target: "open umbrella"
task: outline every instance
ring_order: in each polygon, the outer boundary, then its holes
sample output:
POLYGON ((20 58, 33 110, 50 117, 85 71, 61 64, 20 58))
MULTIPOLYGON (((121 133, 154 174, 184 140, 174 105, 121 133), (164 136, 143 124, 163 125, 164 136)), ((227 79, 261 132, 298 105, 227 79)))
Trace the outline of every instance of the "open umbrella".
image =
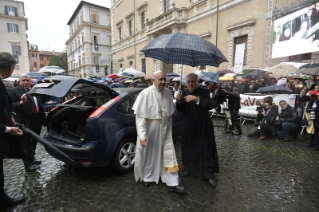
POLYGON ((301 70, 305 68, 319 68, 319 63, 309 63, 305 64, 299 67, 299 70, 301 70))
POLYGON ((219 80, 224 81, 230 81, 234 79, 233 77, 228 75, 229 76, 225 76, 219 77, 219 80))
POLYGON ((287 62, 283 62, 270 68, 267 68, 267 70, 266 74, 268 73, 270 76, 271 77, 279 78, 282 75, 288 72, 297 72, 302 65, 304 65, 304 63, 299 63, 287 62))
POLYGON ((315 67, 317 68, 303 68, 300 72, 300 73, 305 74, 313 75, 318 76, 319 74, 319 67, 315 67))
POLYGON ((172 82, 177 82, 181 81, 181 77, 177 77, 173 79, 172 78, 172 82))
POLYGON ((256 93, 271 94, 289 94, 294 92, 289 88, 286 87, 282 85, 272 85, 274 86, 270 86, 259 88, 256 92, 256 93))
POLYGON ((221 52, 215 45, 208 41, 194 34, 176 33, 174 34, 163 35, 155 39, 148 44, 141 50, 145 55, 147 57, 158 59, 168 64, 182 64, 189 65, 193 67, 203 65, 219 66, 222 62, 226 62, 227 60, 221 52))
MULTIPOLYGON (((284 77, 291 77, 299 79, 312 80, 314 79, 314 77, 310 75, 308 75, 301 73, 291 72, 292 73, 287 72, 289 73, 285 73, 285 74, 281 76, 284 77)), ((318 69, 319 71, 319 68, 318 69)))
POLYGON ((138 71, 133 68, 128 68, 124 70, 122 74, 123 76, 123 73, 127 73, 129 75, 127 76, 134 75, 132 76, 142 77, 146 75, 142 72, 138 71))
POLYGON ((111 74, 107 77, 113 79, 118 77, 118 75, 116 74, 111 74))
POLYGON ((167 76, 166 77, 170 76, 179 77, 180 75, 176 73, 169 73, 165 75, 167 76))
POLYGON ((254 70, 244 75, 244 76, 248 77, 246 76, 264 76, 266 72, 266 71, 259 69, 255 69, 257 70, 254 70))

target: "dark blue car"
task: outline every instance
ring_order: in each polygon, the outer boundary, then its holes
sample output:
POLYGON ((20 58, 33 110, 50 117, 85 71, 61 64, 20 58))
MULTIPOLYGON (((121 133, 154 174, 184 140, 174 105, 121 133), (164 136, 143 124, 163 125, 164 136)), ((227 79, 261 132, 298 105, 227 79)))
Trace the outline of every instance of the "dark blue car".
MULTIPOLYGON (((123 88, 111 89, 106 85, 94 83, 79 78, 68 76, 51 76, 40 81, 30 92, 31 95, 39 95, 54 96, 62 98, 71 94, 76 97, 61 104, 51 110, 47 117, 48 124, 47 131, 44 138, 68 155, 74 162, 69 161, 61 158, 53 152, 47 149, 48 153, 54 157, 67 163, 72 165, 88 167, 99 166, 107 166, 112 165, 117 171, 122 173, 127 172, 133 169, 134 165, 136 141, 137 136, 135 124, 135 116, 132 107, 138 95, 143 89, 131 88, 123 88)), ((179 136, 181 128, 181 114, 177 112, 173 116, 173 137, 179 136)))

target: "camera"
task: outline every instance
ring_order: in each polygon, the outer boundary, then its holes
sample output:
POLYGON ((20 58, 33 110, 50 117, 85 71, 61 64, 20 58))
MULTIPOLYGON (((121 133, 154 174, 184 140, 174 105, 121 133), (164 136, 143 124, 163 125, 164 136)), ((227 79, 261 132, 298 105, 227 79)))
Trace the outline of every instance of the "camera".
POLYGON ((212 99, 217 100, 219 100, 221 102, 226 102, 226 96, 227 96, 224 90, 228 90, 227 87, 223 86, 218 87, 215 91, 214 91, 212 99))
POLYGON ((256 111, 258 111, 262 112, 263 109, 266 110, 265 107, 266 109, 266 105, 260 104, 261 105, 257 106, 256 111))

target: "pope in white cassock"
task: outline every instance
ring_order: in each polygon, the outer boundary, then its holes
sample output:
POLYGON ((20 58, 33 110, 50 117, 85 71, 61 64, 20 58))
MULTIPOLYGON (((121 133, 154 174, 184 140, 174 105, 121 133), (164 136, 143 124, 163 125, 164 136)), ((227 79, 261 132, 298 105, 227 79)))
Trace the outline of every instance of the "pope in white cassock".
POLYGON ((134 171, 136 181, 140 180, 146 188, 149 186, 152 181, 158 183, 161 176, 162 183, 166 183, 168 190, 183 193, 185 192, 185 188, 179 185, 178 170, 178 166, 173 142, 172 135, 172 115, 174 112, 173 100, 171 91, 165 87, 166 79, 166 75, 161 71, 156 71, 153 76, 153 85, 143 90, 137 98, 132 108, 136 116, 137 142, 134 171))

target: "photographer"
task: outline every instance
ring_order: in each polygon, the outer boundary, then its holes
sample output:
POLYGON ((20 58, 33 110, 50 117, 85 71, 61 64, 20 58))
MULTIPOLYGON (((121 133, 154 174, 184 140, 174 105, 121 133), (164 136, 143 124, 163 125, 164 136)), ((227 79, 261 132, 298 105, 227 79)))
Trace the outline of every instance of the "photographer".
POLYGON ((267 100, 265 104, 263 105, 262 112, 261 112, 264 117, 263 119, 260 123, 260 140, 264 140, 266 138, 270 136, 274 136, 276 135, 275 124, 276 118, 278 115, 278 106, 273 104, 271 100, 267 100))
POLYGON ((314 131, 313 129, 311 130, 315 132, 313 134, 309 133, 308 128, 307 129, 308 135, 308 139, 309 145, 308 143, 307 147, 313 147, 314 150, 319 150, 319 107, 318 103, 319 103, 318 99, 319 93, 319 84, 315 84, 314 89, 308 92, 307 95, 310 98, 309 103, 307 107, 307 112, 310 112, 310 119, 313 120, 314 131))
MULTIPOLYGON (((227 99, 228 99, 228 105, 230 112, 232 125, 229 126, 229 130, 227 132, 229 133, 235 129, 233 128, 236 128, 236 132, 235 130, 234 135, 241 135, 242 133, 238 118, 238 114, 240 107, 240 96, 238 90, 238 88, 234 86, 232 82, 227 82, 227 86, 226 89, 222 89, 222 90, 225 94, 227 99)), ((226 127, 228 126, 228 121, 226 120, 225 128, 226 127)))
POLYGON ((286 101, 285 100, 281 100, 279 103, 280 106, 282 110, 279 116, 280 119, 279 126, 280 127, 282 128, 278 134, 278 137, 285 140, 283 141, 286 142, 291 141, 293 137, 295 137, 300 126, 299 120, 298 113, 296 109, 288 105, 286 101))

